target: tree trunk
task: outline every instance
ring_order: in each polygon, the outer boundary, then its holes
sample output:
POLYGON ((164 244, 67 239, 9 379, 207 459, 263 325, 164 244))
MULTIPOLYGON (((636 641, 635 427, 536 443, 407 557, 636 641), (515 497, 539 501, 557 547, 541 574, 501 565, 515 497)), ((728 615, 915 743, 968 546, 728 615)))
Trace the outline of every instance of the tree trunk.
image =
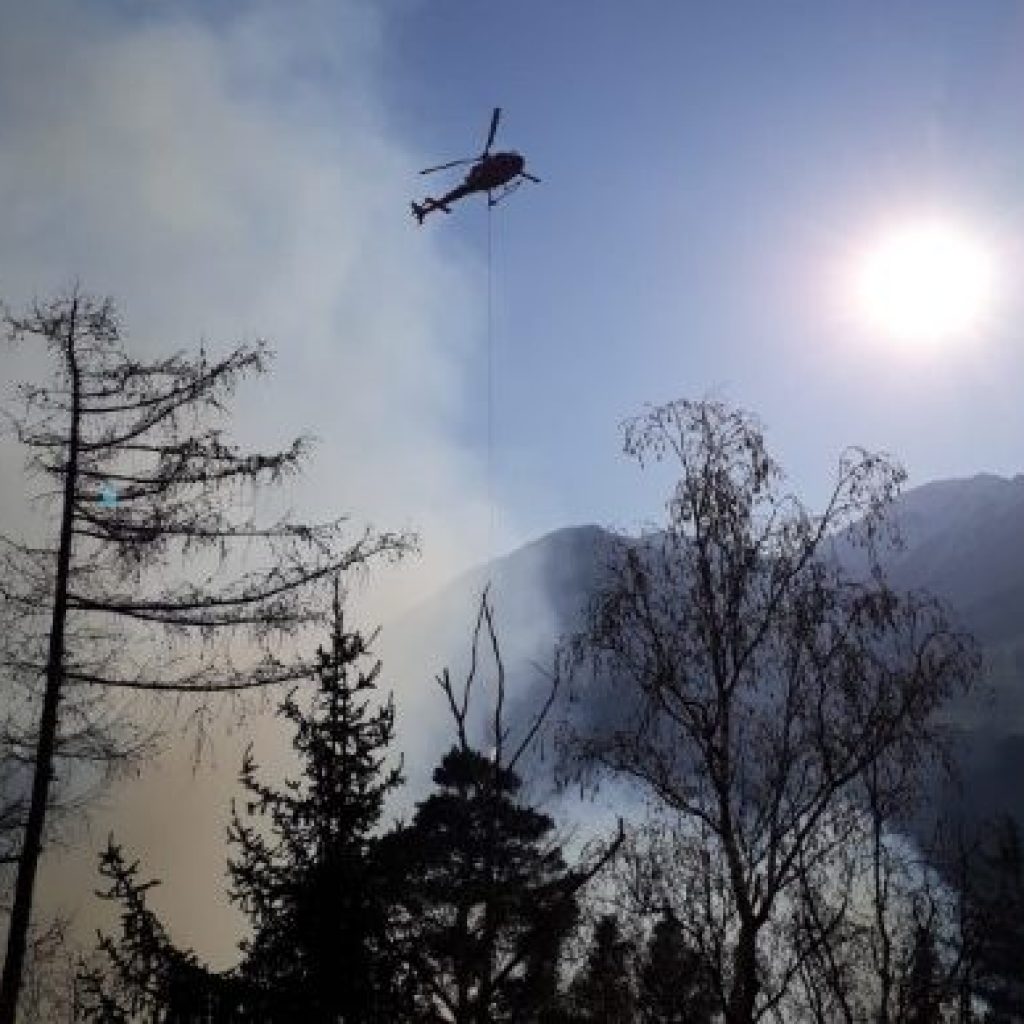
POLYGON ((69 445, 64 480, 63 506, 46 674, 46 681, 34 769, 31 797, 16 882, 3 975, 0 985, 0 1024, 15 1024, 33 899, 34 885, 40 855, 50 783, 52 779, 58 720, 58 707, 63 674, 64 644, 72 534, 79 451, 80 381, 75 352, 77 300, 72 306, 69 322, 66 354, 73 388, 69 445))
POLYGON ((741 926, 733 959, 734 967, 734 975, 725 1015, 726 1024, 754 1024, 756 1000, 758 989, 756 945, 756 931, 744 922, 741 926))

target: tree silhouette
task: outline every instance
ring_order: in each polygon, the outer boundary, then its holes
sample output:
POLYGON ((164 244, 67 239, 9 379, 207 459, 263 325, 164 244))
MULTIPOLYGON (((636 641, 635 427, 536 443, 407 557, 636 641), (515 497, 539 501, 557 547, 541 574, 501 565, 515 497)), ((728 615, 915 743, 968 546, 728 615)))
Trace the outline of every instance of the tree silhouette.
POLYGON ((566 868, 560 849, 549 842, 554 825, 551 819, 516 800, 521 781, 509 770, 497 774, 491 760, 478 752, 454 748, 445 755, 433 777, 438 790, 419 805, 412 823, 389 838, 396 853, 400 848, 407 889, 403 899, 408 916, 408 944, 433 1013, 458 1023, 485 1020, 522 1020, 540 1007, 523 1005, 539 994, 525 981, 536 948, 553 935, 564 933, 574 916, 576 879, 566 868))
POLYGON ((470 1022, 534 1020, 555 1009, 551 1001, 557 987, 557 967, 561 944, 576 919, 577 895, 615 853, 615 842, 584 868, 570 869, 566 865, 552 819, 523 801, 516 765, 537 734, 554 699, 556 679, 548 699, 516 746, 511 747, 504 719, 505 679, 489 598, 485 590, 474 632, 471 669, 461 694, 457 695, 447 670, 438 678, 456 725, 457 743, 445 754, 433 777, 437 790, 419 804, 411 823, 388 835, 387 845, 396 873, 403 877, 404 946, 420 987, 416 1020, 470 1022), (478 668, 478 646, 485 625, 495 665, 495 692, 490 754, 486 755, 471 744, 468 731, 471 695, 478 668))
POLYGON ((941 1024, 943 1017, 942 1010, 943 998, 942 971, 937 954, 935 936, 929 927, 921 925, 916 927, 907 973, 901 1018, 904 1024, 941 1024))
POLYGON ((340 595, 336 588, 331 648, 318 650, 317 687, 305 707, 293 690, 280 705, 279 715, 290 724, 303 775, 276 787, 260 782, 251 750, 246 752, 240 777, 247 795, 243 814, 234 808, 228 837, 237 854, 229 861, 230 896, 252 920, 252 938, 242 943, 243 959, 236 969, 220 975, 204 967, 191 952, 176 949, 145 900, 152 883, 138 881, 138 864, 128 864, 112 841, 101 859, 100 873, 112 883, 102 897, 122 905, 120 938, 100 937, 104 964, 81 971, 79 987, 86 1021, 145 1019, 185 1022, 228 1021, 244 1024, 298 1021, 362 1023, 408 1020, 403 980, 408 977, 391 936, 397 881, 385 875, 376 834, 388 795, 403 783, 400 766, 386 764, 394 731, 393 700, 372 708, 381 663, 367 663, 368 642, 344 629, 340 595))
POLYGON ((618 919, 613 915, 604 915, 597 921, 586 962, 571 986, 570 999, 575 1019, 586 1024, 632 1024, 638 1019, 635 968, 636 952, 631 942, 622 935, 618 919))
POLYGON ((371 710, 380 663, 361 669, 368 649, 361 635, 344 632, 340 600, 336 593, 332 648, 319 651, 318 685, 310 708, 301 707, 293 693, 281 704, 280 715, 294 726, 293 744, 302 764, 302 777, 277 788, 259 781, 251 752, 247 752, 242 771, 247 821, 235 811, 228 838, 238 851, 230 862, 231 896, 252 920, 254 937, 245 944, 241 973, 263 996, 258 1019, 267 1021, 390 1022, 399 1019, 403 971, 390 941, 391 907, 396 882, 383 872, 376 834, 388 795, 403 784, 400 766, 386 767, 394 732, 394 700, 371 710))
POLYGON ((103 964, 82 965, 77 978, 74 1018, 90 1024, 129 1024, 139 1020, 177 1024, 198 1024, 212 1019, 227 1024, 248 1019, 234 1012, 243 1003, 236 980, 229 976, 219 976, 202 966, 192 952, 177 949, 147 902, 147 892, 159 883, 138 879, 139 862, 127 862, 120 847, 111 838, 100 860, 100 875, 110 883, 99 897, 121 905, 121 934, 118 940, 101 933, 99 947, 103 964))
POLYGON ((1018 827, 1014 819, 1007 816, 983 829, 981 840, 969 860, 965 888, 967 943, 969 954, 968 974, 973 993, 981 997, 987 1007, 986 1024, 1010 1024, 1024 1019, 1024 856, 1018 827))
POLYGON ((666 911, 659 917, 653 928, 639 976, 638 1000, 641 1020, 646 1024, 711 1024, 717 1003, 706 968, 698 954, 688 944, 684 930, 671 912, 666 911))
POLYGON ((280 482, 298 470, 309 446, 305 438, 272 455, 245 453, 227 442, 217 420, 239 380, 267 369, 266 345, 243 346, 216 360, 179 354, 145 363, 127 354, 114 304, 75 292, 6 321, 13 339, 46 344, 56 369, 50 384, 22 386, 25 414, 12 418, 18 439, 28 452, 27 468, 57 488, 41 497, 54 501, 56 541, 49 547, 3 538, 0 588, 5 614, 2 654, 4 668, 36 693, 41 683, 32 784, 19 860, 0 996, 0 1024, 14 1024, 34 888, 56 760, 86 740, 90 757, 106 756, 111 750, 95 742, 105 723, 124 720, 125 695, 233 694, 310 676, 309 664, 283 657, 277 641, 325 619, 326 603, 317 593, 339 571, 359 566, 377 554, 406 551, 408 537, 366 534, 352 543, 342 521, 312 526, 285 518, 265 526, 231 514, 243 486, 280 482), (178 579, 166 571, 189 566, 178 579))
POLYGON ((704 932, 699 948, 717 951, 713 969, 726 1024, 751 1024, 781 999, 800 969, 801 947, 782 948, 802 874, 818 870, 838 853, 858 823, 857 788, 866 770, 883 760, 909 766, 892 777, 900 787, 940 741, 934 713, 976 670, 971 641, 951 628, 942 607, 925 596, 896 594, 885 582, 878 558, 887 527, 885 515, 903 475, 885 459, 855 450, 845 455, 823 514, 813 515, 781 489, 782 475, 752 417, 716 402, 681 402, 654 409, 626 426, 625 450, 640 461, 673 459, 681 470, 661 529, 626 547, 608 585, 595 596, 586 625, 566 648, 571 668, 593 667, 593 688, 611 687, 620 712, 611 726, 578 732, 565 746, 571 773, 596 780, 608 772, 636 783, 683 823, 679 856, 711 851, 703 865, 694 859, 687 905, 673 907, 690 930, 704 932), (836 544, 846 545, 862 562, 859 571, 846 570, 836 556, 836 544))

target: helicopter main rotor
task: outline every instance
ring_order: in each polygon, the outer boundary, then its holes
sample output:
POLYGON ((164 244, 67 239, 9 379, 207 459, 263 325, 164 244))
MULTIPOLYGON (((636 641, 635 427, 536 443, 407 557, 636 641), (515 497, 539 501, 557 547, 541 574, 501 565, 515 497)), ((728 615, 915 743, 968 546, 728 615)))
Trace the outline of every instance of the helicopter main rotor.
POLYGON ((501 113, 501 107, 496 107, 493 112, 486 144, 481 154, 475 157, 456 160, 422 170, 419 174, 424 175, 457 166, 476 163, 486 159, 490 153, 490 149, 494 141, 501 113))

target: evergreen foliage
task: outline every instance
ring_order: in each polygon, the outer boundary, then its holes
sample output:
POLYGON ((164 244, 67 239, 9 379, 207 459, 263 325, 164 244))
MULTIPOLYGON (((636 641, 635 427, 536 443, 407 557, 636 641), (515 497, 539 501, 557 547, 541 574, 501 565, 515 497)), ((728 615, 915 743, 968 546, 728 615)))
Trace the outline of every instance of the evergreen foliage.
POLYGON ((985 1024, 1018 1024, 1024 1020, 1024 858, 1018 826, 1012 818, 1006 817, 992 828, 973 863, 968 883, 968 917, 974 956, 973 973, 976 993, 988 1008, 985 1024))
POLYGON ((244 819, 235 809, 228 839, 238 851, 229 864, 232 897, 251 919, 255 936, 244 945, 243 973, 264 995, 263 1019, 362 1022, 395 1020, 399 969, 389 946, 389 905, 392 883, 383 872, 376 835, 388 795, 402 785, 401 766, 387 767, 394 730, 394 699, 371 710, 380 662, 362 671, 367 648, 361 635, 345 632, 337 594, 331 650, 319 650, 318 687, 309 710, 302 707, 293 692, 283 703, 279 714, 294 727, 293 745, 303 764, 303 775, 279 788, 260 782, 251 752, 246 753, 241 779, 249 795, 244 819), (269 834, 259 827, 265 820, 269 834))
POLYGON ((639 975, 639 992, 640 1018, 645 1024, 711 1024, 716 1003, 709 976, 697 953, 688 945, 681 925, 670 912, 665 912, 655 923, 639 975))
POLYGON ((586 963, 572 984, 570 998, 577 1021, 587 1024, 633 1024, 638 1018, 635 972, 635 950, 632 943, 622 935, 618 919, 613 915, 605 915, 597 922, 586 963))
POLYGON ((75 1019, 90 1024, 131 1024, 136 1021, 167 1022, 171 1024, 192 1024, 212 1020, 232 1024, 252 1019, 243 1015, 248 996, 244 984, 230 975, 220 976, 204 968, 192 952, 177 949, 147 902, 147 892, 159 883, 139 880, 139 862, 127 863, 120 847, 110 839, 100 861, 100 875, 110 883, 107 889, 99 894, 103 899, 121 904, 121 940, 101 934, 99 948, 104 964, 83 965, 76 983, 75 1019))
POLYGON ((437 790, 419 805, 412 823, 388 837, 392 860, 404 879, 405 937, 420 985, 420 1019, 463 1021, 527 1021, 551 1005, 557 986, 556 969, 561 941, 574 923, 580 877, 566 867, 560 847, 552 839, 554 821, 519 800, 519 776, 474 749, 455 746, 443 758, 433 777, 437 790))
POLYGON ((929 927, 920 925, 916 928, 907 979, 905 1010, 903 1017, 905 1024, 942 1024, 942 996, 941 969, 936 949, 935 937, 929 927))
POLYGON ((252 920, 253 937, 242 944, 243 958, 237 969, 221 976, 204 968, 192 953, 178 951, 146 903, 145 893, 154 883, 137 881, 138 864, 126 865, 119 849, 112 844, 101 860, 101 873, 113 883, 103 897, 122 904, 121 939, 100 938, 106 967, 83 969, 79 981, 84 998, 80 1020, 113 1024, 138 1019, 196 1024, 210 1020, 251 1024, 282 1024, 293 1021, 357 1024, 409 1020, 403 1008, 403 970, 390 941, 395 881, 384 873, 377 833, 388 795, 404 783, 400 765, 387 765, 394 732, 394 701, 371 707, 380 663, 364 668, 368 647, 361 634, 345 632, 339 593, 336 586, 331 649, 318 649, 317 689, 306 708, 292 691, 278 711, 294 728, 293 744, 302 765, 302 776, 275 787, 260 781, 251 751, 246 752, 240 779, 248 795, 243 815, 234 808, 228 837, 237 854, 229 862, 230 896, 252 920))

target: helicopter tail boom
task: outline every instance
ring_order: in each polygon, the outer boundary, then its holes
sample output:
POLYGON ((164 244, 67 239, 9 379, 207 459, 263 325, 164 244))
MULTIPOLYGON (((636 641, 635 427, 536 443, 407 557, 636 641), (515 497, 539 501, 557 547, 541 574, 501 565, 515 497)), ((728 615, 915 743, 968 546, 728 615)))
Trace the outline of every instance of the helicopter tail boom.
POLYGON ((414 202, 411 203, 412 212, 417 219, 418 223, 422 224, 427 214, 436 210, 442 210, 446 213, 451 213, 450 208, 442 202, 428 197, 422 204, 414 202))

